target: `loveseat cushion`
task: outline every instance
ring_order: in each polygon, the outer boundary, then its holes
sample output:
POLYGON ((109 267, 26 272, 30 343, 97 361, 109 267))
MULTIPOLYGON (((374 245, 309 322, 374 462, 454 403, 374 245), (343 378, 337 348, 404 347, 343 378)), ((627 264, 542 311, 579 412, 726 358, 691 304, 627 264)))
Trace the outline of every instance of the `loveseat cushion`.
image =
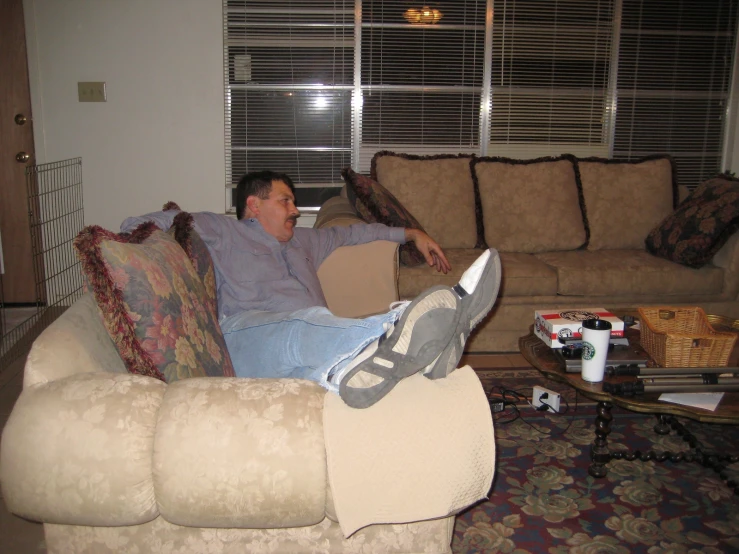
POLYGON ((739 180, 722 175, 704 182, 695 189, 678 208, 650 233, 646 240, 646 248, 655 255, 691 267, 699 268, 710 262, 713 257, 736 231, 739 227, 739 180))
POLYGON ((160 514, 171 523, 186 526, 223 528, 238 527, 268 528, 293 527, 316 524, 325 518, 327 482, 323 424, 323 404, 326 391, 316 383, 300 379, 231 379, 188 379, 170 385, 161 403, 153 451, 154 487, 160 514))
POLYGON ((505 158, 476 158, 471 163, 474 180, 480 194, 486 243, 502 252, 514 252, 529 253, 576 249, 585 245, 587 238, 581 207, 582 197, 573 157, 565 155, 557 158, 543 158, 528 160, 516 160, 505 158))
POLYGON ((707 266, 699 270, 691 269, 651 255, 643 250, 602 250, 594 251, 554 252, 537 254, 536 258, 552 267, 557 273, 559 295, 586 296, 614 296, 621 295, 625 297, 678 295, 707 296, 716 296, 722 293, 724 269, 713 266, 707 266))
POLYGON ((476 195, 469 165, 472 155, 451 155, 421 156, 381 151, 373 155, 370 177, 388 189, 417 219, 431 237, 439 243, 442 248, 467 248, 482 247, 484 243, 479 205, 476 195))
MULTIPOLYGON (((358 173, 349 168, 345 168, 340 172, 346 183, 347 196, 352 206, 365 222, 372 223, 381 223, 392 227, 396 227, 425 230, 415 218, 392 193, 376 181, 358 173)), ((400 262, 404 265, 413 266, 425 263, 425 258, 413 242, 408 242, 400 246, 399 253, 400 262)))
MULTIPOLYGON (((532 254, 501 252, 502 280, 499 296, 546 296, 555 295, 557 291, 557 278, 555 270, 537 259, 532 254)), ((398 280, 399 297, 406 299, 413 298, 428 288, 441 284, 452 286, 458 282, 462 274, 479 256, 482 252, 476 249, 446 249, 445 253, 452 267, 451 271, 445 275, 428 266, 422 266, 411 268, 401 268, 398 280)))
POLYGON ((650 231, 675 209, 678 197, 678 192, 672 158, 666 155, 657 155, 631 161, 594 158, 578 159, 577 165, 583 192, 585 208, 585 219, 589 234, 588 250, 621 249, 645 249, 644 241, 650 231))
POLYGON ((167 382, 194 376, 234 376, 234 370, 218 322, 217 314, 195 269, 184 251, 174 239, 151 223, 144 223, 131 233, 116 234, 95 226, 86 227, 76 237, 74 244, 108 332, 129 372, 158 378, 167 382))

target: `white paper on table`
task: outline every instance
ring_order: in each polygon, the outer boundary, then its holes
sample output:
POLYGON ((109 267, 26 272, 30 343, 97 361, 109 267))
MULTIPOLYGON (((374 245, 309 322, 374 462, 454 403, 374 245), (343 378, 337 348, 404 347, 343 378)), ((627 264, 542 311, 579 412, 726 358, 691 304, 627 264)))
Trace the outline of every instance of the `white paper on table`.
POLYGON ((660 395, 659 400, 714 411, 718 405, 724 394, 723 392, 702 392, 697 393, 664 393, 660 395))

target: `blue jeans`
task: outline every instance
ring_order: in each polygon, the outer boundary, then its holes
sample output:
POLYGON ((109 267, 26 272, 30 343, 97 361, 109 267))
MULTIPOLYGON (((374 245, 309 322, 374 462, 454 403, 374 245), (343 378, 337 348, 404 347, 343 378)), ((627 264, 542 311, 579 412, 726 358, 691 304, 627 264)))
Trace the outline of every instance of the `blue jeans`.
POLYGON ((300 378, 314 381, 331 391, 337 392, 339 386, 328 382, 329 373, 340 370, 368 345, 382 335, 400 316, 405 307, 405 303, 383 314, 360 319, 341 318, 333 315, 327 308, 315 307, 288 312, 245 311, 223 319, 220 323, 227 347, 238 377, 284 378, 300 378))

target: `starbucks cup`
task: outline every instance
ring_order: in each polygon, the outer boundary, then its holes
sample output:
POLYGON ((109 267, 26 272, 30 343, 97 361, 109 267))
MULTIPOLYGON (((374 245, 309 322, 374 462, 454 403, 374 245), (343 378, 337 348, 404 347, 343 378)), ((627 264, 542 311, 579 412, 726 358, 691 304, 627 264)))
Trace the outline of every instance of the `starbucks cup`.
POLYGON ((590 382, 600 382, 604 379, 605 367, 612 326, 610 322, 600 319, 588 319, 582 322, 582 341, 583 345, 581 362, 582 366, 582 380, 590 382))

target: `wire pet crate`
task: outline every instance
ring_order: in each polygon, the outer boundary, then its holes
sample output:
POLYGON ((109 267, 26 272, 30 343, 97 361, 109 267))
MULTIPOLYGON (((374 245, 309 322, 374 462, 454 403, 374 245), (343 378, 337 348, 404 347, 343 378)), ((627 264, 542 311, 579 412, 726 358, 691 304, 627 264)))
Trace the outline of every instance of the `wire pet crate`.
POLYGON ((26 167, 26 181, 29 211, 29 221, 36 301, 35 312, 20 322, 14 322, 11 329, 9 313, 18 311, 4 305, 0 279, 0 320, 2 324, 2 341, 0 345, 0 373, 19 357, 25 354, 35 338, 76 300, 82 295, 83 284, 80 264, 75 255, 72 242, 84 225, 81 157, 67 160, 26 167))

